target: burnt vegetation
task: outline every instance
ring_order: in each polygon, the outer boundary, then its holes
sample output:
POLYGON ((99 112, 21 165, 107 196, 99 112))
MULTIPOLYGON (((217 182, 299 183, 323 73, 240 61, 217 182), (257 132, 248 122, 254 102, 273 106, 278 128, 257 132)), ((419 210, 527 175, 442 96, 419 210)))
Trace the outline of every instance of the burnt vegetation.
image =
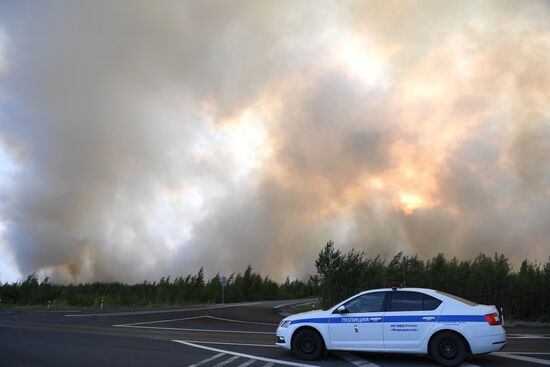
MULTIPOLYGON (((287 279, 280 283, 254 272, 249 265, 244 272, 228 276, 225 291, 225 302, 234 302, 319 297, 321 306, 328 307, 360 291, 374 288, 387 287, 390 282, 399 281, 410 287, 432 288, 454 294, 481 304, 493 304, 502 309, 507 319, 550 322, 550 256, 544 264, 524 260, 516 271, 504 255, 496 253, 492 256, 481 254, 470 260, 447 259, 442 253, 426 261, 400 252, 389 261, 381 256, 369 257, 363 252, 352 249, 345 253, 335 248, 331 240, 320 252, 316 261, 317 274, 311 275, 307 281, 287 279)), ((123 307, 171 306, 198 303, 221 303, 222 288, 219 273, 210 279, 206 279, 202 267, 196 274, 176 277, 162 277, 159 281, 128 284, 117 282, 101 282, 74 284, 54 284, 47 278, 41 281, 36 274, 31 274, 22 282, 0 284, 0 307, 31 306, 65 307, 69 306, 99 308, 103 302, 106 308, 123 307)))

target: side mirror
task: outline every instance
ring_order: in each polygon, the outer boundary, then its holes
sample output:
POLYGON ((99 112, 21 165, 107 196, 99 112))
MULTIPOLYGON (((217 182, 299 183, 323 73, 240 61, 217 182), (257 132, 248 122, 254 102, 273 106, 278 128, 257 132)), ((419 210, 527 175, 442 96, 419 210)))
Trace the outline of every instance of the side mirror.
POLYGON ((343 314, 348 312, 345 306, 346 305, 342 305, 337 308, 337 311, 339 314, 343 314))

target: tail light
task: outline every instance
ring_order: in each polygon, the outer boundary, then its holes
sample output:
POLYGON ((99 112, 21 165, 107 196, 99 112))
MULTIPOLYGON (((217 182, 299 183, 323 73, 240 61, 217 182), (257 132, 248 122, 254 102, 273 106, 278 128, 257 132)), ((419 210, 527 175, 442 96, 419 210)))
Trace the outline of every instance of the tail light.
POLYGON ((488 314, 484 315, 484 318, 487 320, 488 324, 492 326, 497 325, 501 325, 501 319, 499 314, 495 312, 495 313, 488 314))

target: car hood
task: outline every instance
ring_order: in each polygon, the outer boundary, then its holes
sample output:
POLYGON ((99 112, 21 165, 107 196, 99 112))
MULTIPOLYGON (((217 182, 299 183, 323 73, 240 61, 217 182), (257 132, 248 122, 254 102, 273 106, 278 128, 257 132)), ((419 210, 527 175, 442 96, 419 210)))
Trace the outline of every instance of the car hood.
POLYGON ((293 321, 291 320, 305 319, 321 317, 326 317, 327 313, 327 311, 317 310, 315 311, 310 311, 291 315, 285 318, 285 320, 288 320, 293 321))

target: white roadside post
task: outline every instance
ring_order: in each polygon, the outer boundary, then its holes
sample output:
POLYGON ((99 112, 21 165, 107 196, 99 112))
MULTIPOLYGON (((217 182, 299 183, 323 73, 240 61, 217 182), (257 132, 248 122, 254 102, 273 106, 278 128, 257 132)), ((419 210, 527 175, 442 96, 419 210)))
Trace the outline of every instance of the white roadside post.
POLYGON ((227 283, 227 278, 225 276, 221 276, 220 278, 220 282, 222 287, 222 302, 220 303, 224 304, 224 290, 227 283))

